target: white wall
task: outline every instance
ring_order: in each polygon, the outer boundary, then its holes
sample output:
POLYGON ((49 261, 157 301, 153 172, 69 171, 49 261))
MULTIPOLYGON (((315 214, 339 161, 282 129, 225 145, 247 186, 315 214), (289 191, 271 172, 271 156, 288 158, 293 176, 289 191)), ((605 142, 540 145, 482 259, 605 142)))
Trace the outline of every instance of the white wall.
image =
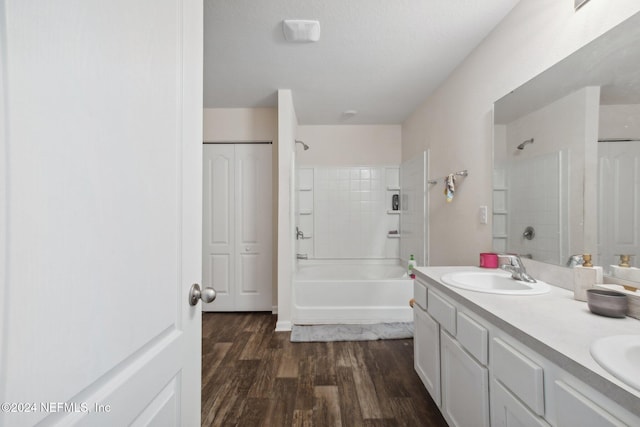
POLYGON ((291 329, 292 323, 292 310, 293 292, 292 287, 294 268, 294 218, 295 214, 293 202, 295 189, 294 159, 294 149, 296 136, 297 120, 291 90, 282 90, 278 90, 278 139, 279 143, 278 156, 278 183, 278 227, 277 231, 278 243, 277 282, 278 319, 276 325, 276 331, 286 331, 291 329))
POLYGON ((604 139, 625 138, 636 139, 640 139, 640 104, 630 104, 626 105, 600 105, 599 138, 604 139))
POLYGON ((329 166, 384 165, 399 165, 401 161, 401 125, 300 125, 298 129, 297 137, 311 147, 305 152, 299 144, 296 148, 298 165, 303 166, 311 165, 316 166, 325 165, 329 166))
POLYGON ((478 261, 478 253, 491 249, 491 224, 481 225, 478 220, 479 205, 491 206, 492 192, 492 108, 495 101, 640 10, 640 3, 636 0, 621 0, 614 3, 600 0, 592 0, 575 13, 572 1, 544 0, 522 0, 503 21, 427 100, 402 125, 402 158, 406 160, 430 147, 430 177, 438 177, 466 168, 470 175, 462 180, 453 203, 445 203, 440 184, 429 191, 430 265, 475 265, 478 261))
POLYGON ((204 141, 209 142, 240 142, 263 141, 277 141, 277 108, 204 108, 203 137, 204 141))

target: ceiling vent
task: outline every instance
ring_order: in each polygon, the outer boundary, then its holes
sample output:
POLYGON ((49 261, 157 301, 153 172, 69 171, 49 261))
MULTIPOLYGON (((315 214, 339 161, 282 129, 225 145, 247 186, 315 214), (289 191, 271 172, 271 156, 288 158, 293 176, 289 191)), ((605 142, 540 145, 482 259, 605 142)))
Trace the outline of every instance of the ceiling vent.
POLYGON ((286 41, 299 43, 312 42, 317 42, 320 37, 320 26, 319 21, 313 20, 283 20, 283 30, 286 41))

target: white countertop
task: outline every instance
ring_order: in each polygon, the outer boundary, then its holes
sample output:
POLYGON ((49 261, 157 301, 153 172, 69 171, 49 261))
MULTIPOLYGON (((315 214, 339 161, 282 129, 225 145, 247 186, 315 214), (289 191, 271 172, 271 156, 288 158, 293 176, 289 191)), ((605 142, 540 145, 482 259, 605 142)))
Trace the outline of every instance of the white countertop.
POLYGON ((640 334, 640 320, 629 318, 610 318, 592 314, 589 310, 586 302, 577 301, 573 297, 573 292, 556 286, 551 286, 551 290, 548 294, 523 296, 490 294, 460 289, 443 284, 440 279, 444 274, 459 271, 487 271, 478 267, 457 267, 418 267, 416 270, 418 277, 520 341, 557 365, 598 390, 623 406, 640 415, 640 391, 625 384, 607 372, 591 357, 589 348, 593 341, 602 337, 626 334, 640 334))

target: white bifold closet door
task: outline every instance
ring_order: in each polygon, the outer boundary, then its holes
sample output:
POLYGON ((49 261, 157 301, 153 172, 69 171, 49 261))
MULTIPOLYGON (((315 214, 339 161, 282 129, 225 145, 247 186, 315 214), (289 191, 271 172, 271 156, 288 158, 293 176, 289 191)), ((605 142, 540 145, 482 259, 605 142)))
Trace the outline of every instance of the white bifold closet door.
MULTIPOLYGON (((610 141, 598 143, 599 171, 600 175, 599 180, 599 246, 598 251, 600 258, 599 264, 607 266, 611 264, 617 265, 619 261, 618 254, 637 254, 640 246, 640 142, 636 141, 610 141)), ((632 259, 637 267, 637 259, 632 259)))
POLYGON ((203 305, 203 311, 272 311, 272 144, 204 144, 203 219, 203 285, 215 287, 218 296, 214 302, 203 305))

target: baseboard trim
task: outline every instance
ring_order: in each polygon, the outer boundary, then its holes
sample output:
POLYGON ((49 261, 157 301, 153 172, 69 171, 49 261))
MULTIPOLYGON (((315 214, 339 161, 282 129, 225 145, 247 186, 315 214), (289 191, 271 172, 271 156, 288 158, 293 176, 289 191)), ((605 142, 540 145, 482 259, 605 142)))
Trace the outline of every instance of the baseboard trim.
POLYGON ((290 321, 277 321, 275 331, 278 332, 290 332, 292 327, 292 322, 290 321))

